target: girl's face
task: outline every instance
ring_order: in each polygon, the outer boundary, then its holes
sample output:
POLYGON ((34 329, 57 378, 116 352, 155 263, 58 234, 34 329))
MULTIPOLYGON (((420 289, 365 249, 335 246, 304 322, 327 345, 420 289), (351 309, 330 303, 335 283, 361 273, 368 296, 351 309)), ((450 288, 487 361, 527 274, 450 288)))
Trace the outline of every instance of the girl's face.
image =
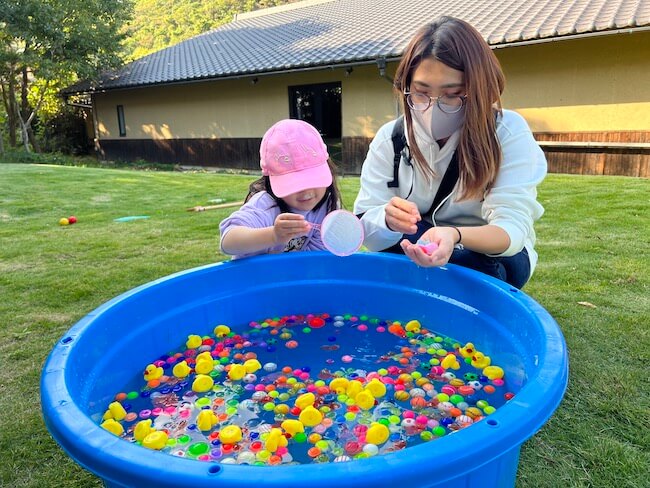
POLYGON ((464 72, 456 70, 433 58, 424 58, 414 71, 409 89, 410 92, 428 95, 434 99, 441 96, 461 96, 465 94, 464 72))
POLYGON ((324 187, 325 188, 314 188, 305 190, 283 197, 283 199, 288 206, 296 210, 303 211, 311 211, 321 200, 324 196, 328 188, 324 187))

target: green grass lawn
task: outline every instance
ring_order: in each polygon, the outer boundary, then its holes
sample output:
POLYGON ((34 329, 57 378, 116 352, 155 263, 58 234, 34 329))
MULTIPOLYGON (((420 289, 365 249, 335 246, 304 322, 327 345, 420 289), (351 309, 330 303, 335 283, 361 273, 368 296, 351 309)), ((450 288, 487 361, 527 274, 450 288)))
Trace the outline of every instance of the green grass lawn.
MULTIPOLYGON (((49 436, 41 416, 38 387, 41 370, 49 351, 71 325, 102 303, 138 285, 178 271, 225 259, 218 251, 218 223, 233 209, 187 212, 186 207, 208 204, 210 199, 242 200, 252 176, 205 173, 154 172, 62 166, 0 164, 0 487, 101 487, 99 480, 72 462, 49 436), (147 214, 149 219, 116 224, 115 218, 147 214), (59 227, 59 218, 76 215, 76 225, 59 227)), ((540 261, 535 276, 524 290, 544 306, 559 323, 568 343, 570 359, 570 384, 563 403, 543 429, 523 445, 517 487, 647 487, 650 470, 650 253, 650 181, 630 178, 550 175, 540 188, 540 198, 547 212, 537 226, 540 261)), ((345 203, 350 209, 358 188, 358 178, 346 177, 341 182, 345 203)))

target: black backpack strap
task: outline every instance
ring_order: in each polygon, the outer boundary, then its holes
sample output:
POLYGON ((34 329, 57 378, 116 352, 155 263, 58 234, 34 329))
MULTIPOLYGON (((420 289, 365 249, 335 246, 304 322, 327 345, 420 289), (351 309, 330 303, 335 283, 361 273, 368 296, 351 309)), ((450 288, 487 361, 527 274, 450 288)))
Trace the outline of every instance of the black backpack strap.
POLYGON ((387 185, 390 188, 395 188, 399 187, 399 167, 402 157, 404 156, 410 165, 411 158, 410 151, 406 139, 404 131, 404 116, 402 115, 395 122, 391 136, 394 151, 393 170, 393 180, 388 182, 387 185))
POLYGON ((444 174, 439 187, 429 211, 425 215, 431 216, 441 202, 450 195, 459 177, 459 167, 457 155, 457 151, 454 151, 450 162, 444 174))

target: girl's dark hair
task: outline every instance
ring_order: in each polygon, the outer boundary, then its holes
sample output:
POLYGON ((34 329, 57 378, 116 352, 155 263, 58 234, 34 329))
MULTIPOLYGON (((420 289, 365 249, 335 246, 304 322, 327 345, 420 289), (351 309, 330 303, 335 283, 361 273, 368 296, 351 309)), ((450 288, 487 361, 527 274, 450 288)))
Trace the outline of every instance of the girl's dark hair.
MULTIPOLYGON (((342 207, 342 202, 339 190, 337 184, 337 167, 331 159, 328 159, 328 165, 332 174, 332 183, 328 188, 322 200, 316 205, 315 209, 317 209, 326 202, 328 201, 327 214, 342 207)), ((266 191, 272 198, 280 209, 281 213, 289 213, 290 209, 283 199, 275 195, 272 190, 269 177, 264 176, 252 182, 249 186, 249 191, 244 202, 248 202, 253 195, 262 191, 266 191)))
MULTIPOLYGON (((443 16, 420 29, 411 40, 396 71, 394 87, 401 100, 407 122, 409 141, 415 141, 411 112, 405 99, 404 92, 409 90, 414 71, 424 58, 433 58, 456 70, 463 72, 466 92, 465 120, 457 150, 460 171, 461 199, 481 198, 494 184, 501 161, 501 149, 496 134, 496 116, 501 113, 501 97, 505 84, 505 79, 498 60, 487 43, 476 29, 466 22, 453 17, 443 16)), ((412 143, 410 149, 418 167, 428 179, 435 174, 427 163, 417 144, 412 143)))

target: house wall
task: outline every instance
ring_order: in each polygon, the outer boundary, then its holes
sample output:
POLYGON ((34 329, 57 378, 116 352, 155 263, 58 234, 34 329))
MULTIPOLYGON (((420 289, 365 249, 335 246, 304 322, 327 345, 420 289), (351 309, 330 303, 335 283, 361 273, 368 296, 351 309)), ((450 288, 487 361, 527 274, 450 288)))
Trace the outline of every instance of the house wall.
MULTIPOLYGON (((289 117, 288 86, 339 81, 342 87, 342 167, 346 173, 359 173, 370 140, 380 126, 395 117, 397 110, 390 79, 380 77, 377 65, 356 66, 349 75, 341 68, 258 77, 257 83, 252 83, 254 76, 238 79, 114 91, 95 95, 99 144, 105 157, 128 159, 140 158, 166 162, 257 169, 260 138, 269 126, 280 119, 289 117), (116 105, 124 106, 126 137, 119 137, 116 105)), ((507 85, 503 98, 504 106, 518 111, 526 118, 547 155, 550 171, 596 174, 624 174, 650 177, 650 87, 647 78, 650 69, 650 32, 631 34, 602 36, 499 49, 495 51, 506 73, 507 85)), ((387 69, 389 78, 397 67, 393 62, 387 69)))

